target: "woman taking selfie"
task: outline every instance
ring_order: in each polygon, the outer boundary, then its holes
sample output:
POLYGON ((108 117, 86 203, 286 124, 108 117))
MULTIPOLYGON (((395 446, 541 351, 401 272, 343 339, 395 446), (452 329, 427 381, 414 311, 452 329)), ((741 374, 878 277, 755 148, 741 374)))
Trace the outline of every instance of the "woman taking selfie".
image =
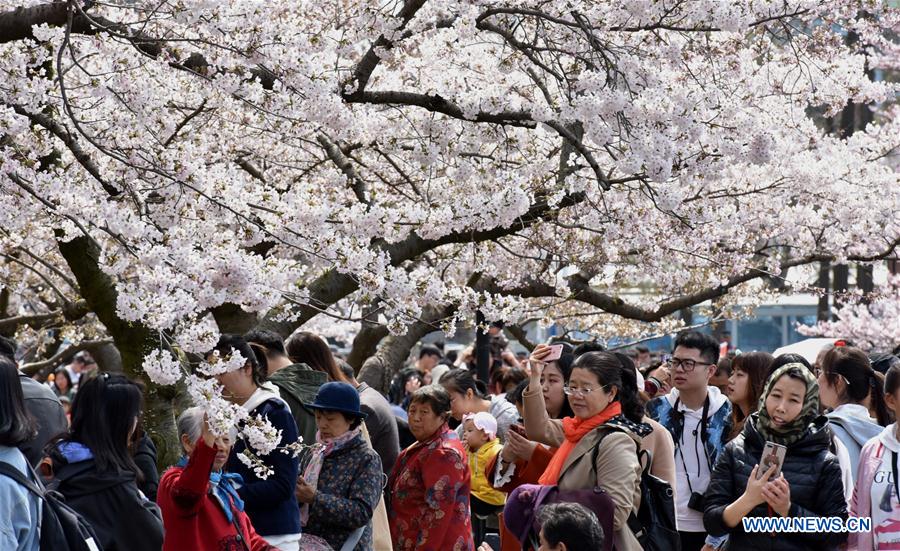
POLYGON ((819 387, 813 374, 801 364, 791 363, 776 370, 767 381, 761 397, 759 411, 751 415, 744 426, 743 432, 727 444, 717 462, 705 495, 704 525, 712 536, 729 535, 729 549, 763 549, 808 550, 835 549, 846 541, 847 533, 782 533, 774 539, 770 533, 748 533, 743 530, 742 519, 746 517, 848 517, 840 468, 837 458, 829 451, 830 435, 826 427, 827 419, 819 415, 819 387), (763 452, 768 442, 786 447, 786 453, 781 461, 765 459, 768 469, 764 468, 763 452))
MULTIPOLYGON (((609 352, 589 352, 577 358, 574 362, 569 380, 565 388, 574 416, 559 420, 549 419, 541 392, 525 392, 525 416, 530 435, 545 444, 558 447, 538 483, 544 485, 556 485, 562 490, 575 490, 601 488, 615 503, 612 537, 617 550, 640 550, 640 544, 627 524, 628 517, 636 511, 639 503, 641 466, 637 455, 642 437, 650 433, 651 428, 643 423, 644 409, 639 398, 634 367, 625 369, 617 356, 609 352), (540 433, 532 435, 532 426, 540 427, 540 433)), ((540 378, 544 358, 550 353, 550 348, 542 345, 535 348, 531 357, 532 377, 540 378)))

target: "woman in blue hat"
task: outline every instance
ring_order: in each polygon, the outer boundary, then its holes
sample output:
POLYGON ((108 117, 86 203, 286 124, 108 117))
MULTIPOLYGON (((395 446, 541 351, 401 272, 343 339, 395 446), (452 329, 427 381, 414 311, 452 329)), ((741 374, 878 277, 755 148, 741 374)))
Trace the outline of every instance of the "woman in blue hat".
POLYGON ((346 551, 354 550, 365 551, 373 549, 372 516, 382 494, 383 476, 380 458, 363 438, 360 427, 366 415, 360 411, 359 395, 354 387, 344 382, 329 382, 320 387, 314 403, 308 406, 315 411, 318 445, 306 469, 298 480, 295 492, 301 507, 304 548, 310 548, 314 539, 324 540, 331 549, 346 551))

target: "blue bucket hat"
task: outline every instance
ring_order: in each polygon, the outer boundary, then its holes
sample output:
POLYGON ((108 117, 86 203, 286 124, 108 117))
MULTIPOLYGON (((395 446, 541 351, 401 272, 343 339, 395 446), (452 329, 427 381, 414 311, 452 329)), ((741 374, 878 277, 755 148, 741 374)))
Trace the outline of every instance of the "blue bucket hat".
POLYGON ((336 411, 362 419, 366 419, 367 415, 360 411, 360 402, 359 395, 355 388, 348 383, 340 382, 329 382, 322 385, 316 394, 315 401, 307 406, 312 409, 332 411, 336 411))

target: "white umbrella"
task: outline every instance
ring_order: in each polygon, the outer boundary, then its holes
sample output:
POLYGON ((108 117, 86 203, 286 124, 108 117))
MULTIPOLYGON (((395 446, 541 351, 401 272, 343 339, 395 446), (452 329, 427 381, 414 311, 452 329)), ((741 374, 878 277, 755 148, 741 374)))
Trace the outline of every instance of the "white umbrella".
POLYGON ((774 356, 791 353, 800 355, 806 359, 813 365, 820 351, 827 346, 832 344, 840 339, 830 338, 811 338, 779 348, 773 352, 774 356))

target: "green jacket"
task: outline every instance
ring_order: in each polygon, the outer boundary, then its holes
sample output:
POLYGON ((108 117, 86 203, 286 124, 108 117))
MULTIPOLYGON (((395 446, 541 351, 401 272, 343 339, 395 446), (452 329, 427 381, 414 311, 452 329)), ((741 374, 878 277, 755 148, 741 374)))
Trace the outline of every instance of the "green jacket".
POLYGON ((319 387, 327 381, 327 375, 323 372, 317 371, 302 363, 298 363, 284 367, 268 377, 268 381, 278 387, 281 398, 287 402, 298 428, 298 433, 303 439, 303 444, 310 445, 316 442, 317 427, 313 410, 306 407, 306 404, 313 403, 319 387))

